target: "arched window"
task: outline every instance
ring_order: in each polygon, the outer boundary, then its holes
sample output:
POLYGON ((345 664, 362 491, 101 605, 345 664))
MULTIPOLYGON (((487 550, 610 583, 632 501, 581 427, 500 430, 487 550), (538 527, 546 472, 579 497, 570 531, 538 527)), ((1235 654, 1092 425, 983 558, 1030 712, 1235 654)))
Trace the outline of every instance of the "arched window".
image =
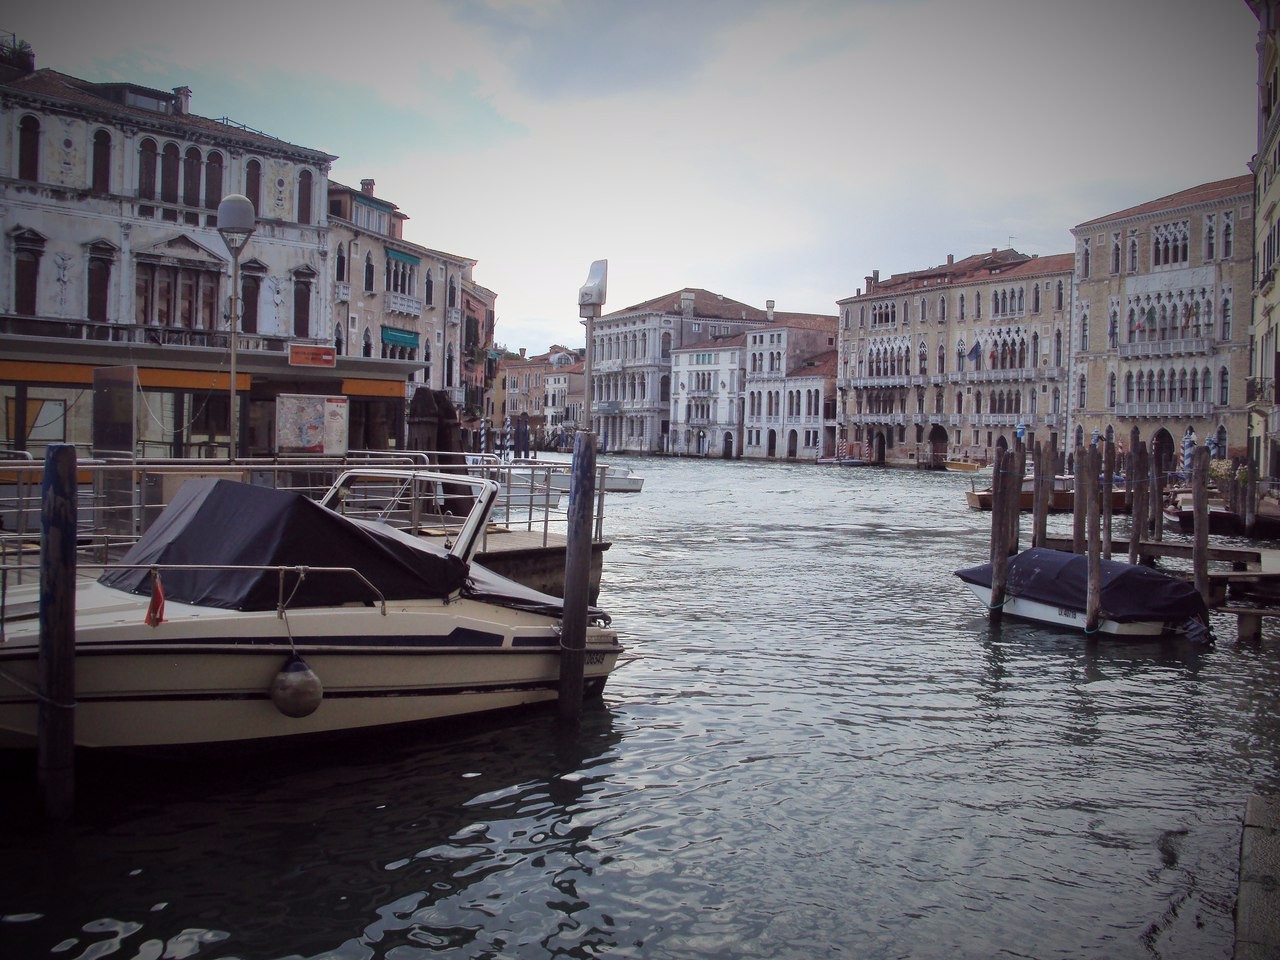
POLYGON ((302 170, 298 177, 297 220, 298 224, 312 224, 313 175, 309 170, 302 170))
POLYGON ((959 320, 964 321, 966 318, 966 301, 965 294, 961 293, 959 296, 959 320))
POLYGON ((375 288, 375 269, 371 253, 366 253, 364 272, 364 288, 365 292, 373 292, 375 288))
POLYGON ((947 318, 947 304, 945 296, 940 296, 938 303, 938 318, 940 323, 945 323, 947 318))
POLYGON ((216 210, 223 196, 223 158, 221 153, 217 151, 210 151, 205 160, 205 182, 204 205, 207 209, 216 210))
POLYGON ((347 277, 347 261, 345 251, 345 245, 340 242, 337 246, 335 262, 335 280, 342 282, 346 281, 347 277))
POLYGON ((1221 340, 1229 340, 1231 337, 1231 303, 1229 299, 1224 299, 1222 306, 1221 317, 1221 340))
POLYGON ((334 324, 334 338, 335 354, 340 356, 344 354, 345 338, 342 320, 334 324))
POLYGON ((1038 283, 1033 286, 1032 303, 1032 312, 1038 314, 1041 308, 1040 297, 1040 287, 1038 283))
POLYGON ((1056 285, 1055 309, 1062 310, 1064 306, 1064 288, 1063 281, 1059 280, 1056 285))
POLYGON ((193 146, 188 148, 183 156, 182 175, 183 186, 182 191, 182 201, 184 205, 194 207, 199 205, 201 200, 201 194, 200 190, 201 180, 202 157, 199 149, 193 146))
POLYGON ((1078 406, 1084 410, 1087 406, 1087 380, 1085 376, 1081 375, 1078 380, 1078 406))
POLYGON ((456 308, 457 292, 456 278, 450 275, 448 279, 447 302, 447 308, 456 308))
POLYGON ((1117 394, 1117 377, 1114 372, 1109 375, 1108 404, 1109 408, 1113 408, 1116 406, 1117 394))
POLYGON ((303 268, 294 273, 293 281, 294 285, 293 294, 293 333, 295 337, 306 338, 310 337, 311 297, 314 274, 309 268, 303 268))
POLYGON ((110 192, 111 153, 111 135, 105 130, 99 130, 94 134, 92 156, 91 191, 95 194, 106 194, 110 192))
POLYGON ((44 249, 45 239, 31 230, 16 235, 13 239, 14 251, 14 312, 23 315, 37 315, 39 281, 39 268, 44 249))
POLYGON ((167 143, 162 153, 161 160, 160 197, 162 201, 169 203, 177 203, 179 195, 180 160, 181 156, 179 148, 175 143, 167 143))
POLYGON ((1218 403, 1223 406, 1229 405, 1229 379, 1227 367, 1223 367, 1220 371, 1219 380, 1219 396, 1218 403))
POLYGON ((1054 340, 1054 352, 1053 365, 1056 367, 1062 367, 1062 335, 1061 331, 1055 331, 1054 340))
POLYGON ((1129 239, 1128 250, 1129 250, 1128 261, 1128 272, 1133 273, 1137 273, 1138 257, 1138 244, 1136 238, 1129 239))
POLYGON ((108 312, 110 279, 115 251, 105 244, 95 244, 90 247, 87 280, 87 308, 86 315, 89 320, 97 322, 108 322, 108 312))
POLYGON ((254 334, 258 332, 259 303, 262 283, 262 277, 258 273, 241 270, 241 281, 240 328, 242 332, 254 334))
POLYGON ((245 172, 245 195, 252 203, 256 216, 261 216, 261 184, 262 172, 261 163, 255 159, 251 159, 246 163, 245 172))
POLYGON ((1132 371, 1126 373, 1125 384, 1125 402, 1130 403, 1134 402, 1134 377, 1132 371))
POLYGON ((372 357, 373 345, 372 337, 369 329, 366 327, 363 334, 362 341, 362 356, 367 358, 372 357))
POLYGON ((140 199, 155 199, 156 195, 157 169, 157 143, 148 137, 139 144, 138 195, 140 199))
POLYGON ((1120 273, 1121 263, 1121 248, 1119 234, 1115 234, 1113 238, 1111 256, 1111 273, 1116 274, 1120 273))
POLYGON ((27 115, 22 118, 19 124, 19 136, 18 179, 26 181, 35 182, 39 180, 40 138, 40 122, 35 116, 27 115))

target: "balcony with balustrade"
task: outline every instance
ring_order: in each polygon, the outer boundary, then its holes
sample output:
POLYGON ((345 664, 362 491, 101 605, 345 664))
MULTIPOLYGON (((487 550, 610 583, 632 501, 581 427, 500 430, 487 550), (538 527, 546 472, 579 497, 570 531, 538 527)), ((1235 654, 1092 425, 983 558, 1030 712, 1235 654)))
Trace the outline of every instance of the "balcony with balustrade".
POLYGON ((422 299, 412 297, 402 293, 392 292, 387 292, 386 309, 391 312, 414 317, 420 317, 423 312, 424 303, 422 299))
POLYGON ((1119 357, 1126 359, 1167 358, 1183 356, 1205 356, 1213 353, 1217 342, 1214 338, 1204 336, 1153 340, 1143 340, 1119 344, 1116 349, 1119 357))

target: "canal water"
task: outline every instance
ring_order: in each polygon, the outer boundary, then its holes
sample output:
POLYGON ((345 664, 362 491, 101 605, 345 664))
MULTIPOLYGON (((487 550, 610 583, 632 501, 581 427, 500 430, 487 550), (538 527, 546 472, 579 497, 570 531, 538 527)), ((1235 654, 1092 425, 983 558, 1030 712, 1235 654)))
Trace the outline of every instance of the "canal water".
MULTIPOLYGON (((0 956, 20 958, 363 958, 489 957, 1230 958, 1239 840, 1246 797, 1280 787, 1279 642, 1241 648, 1223 619, 1217 649, 1202 653, 1179 641, 1087 643, 1082 636, 1008 621, 996 631, 952 571, 986 559, 989 517, 965 509, 966 478, 940 473, 713 461, 614 459, 647 476, 640 496, 610 495, 603 597, 635 659, 617 673, 575 737, 564 738, 547 712, 257 757, 159 763, 116 759, 80 770, 81 820, 63 833, 43 833, 16 810, 0 827, 0 956)), ((5 790, 10 802, 30 785, 11 775, 5 790)))

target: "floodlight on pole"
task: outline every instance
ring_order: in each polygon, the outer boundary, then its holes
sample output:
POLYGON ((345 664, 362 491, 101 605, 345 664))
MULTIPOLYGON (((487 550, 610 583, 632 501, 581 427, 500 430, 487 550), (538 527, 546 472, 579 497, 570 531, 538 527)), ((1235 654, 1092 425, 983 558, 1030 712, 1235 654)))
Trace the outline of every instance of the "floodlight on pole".
POLYGON ((244 195, 234 194, 225 197, 220 201, 217 211, 217 229, 231 254, 232 262, 232 291, 230 301, 229 330, 230 352, 229 424, 229 459, 234 460, 237 455, 237 352, 240 321, 240 293, 239 258, 256 226, 256 213, 251 200, 244 195))

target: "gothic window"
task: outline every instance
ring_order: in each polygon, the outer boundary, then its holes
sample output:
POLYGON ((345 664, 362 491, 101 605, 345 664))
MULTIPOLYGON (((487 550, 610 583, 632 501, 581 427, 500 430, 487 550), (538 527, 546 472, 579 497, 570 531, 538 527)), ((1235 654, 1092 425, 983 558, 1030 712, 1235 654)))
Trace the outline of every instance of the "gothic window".
POLYGON ((942 374, 945 373, 945 358, 946 354, 944 344, 939 343, 937 351, 937 366, 938 374, 942 374))
POLYGON ((975 291, 975 319, 980 320, 982 315, 982 296, 981 291, 975 291))
POLYGON ((99 130, 94 134, 92 154, 91 191, 95 194, 105 194, 110 192, 111 150, 111 135, 105 130, 99 130))
POLYGON ((312 211, 313 177, 309 170, 304 170, 299 173, 298 180, 298 205, 297 222, 304 225, 312 223, 312 211))
POLYGON ((372 357, 373 346, 371 334, 367 326, 363 333, 362 344, 362 356, 366 358, 372 357))
POLYGON ((1025 288, 1019 287, 1016 292, 1017 302, 1017 314, 1023 314, 1025 307, 1025 288))
POLYGON ((1136 273, 1138 269, 1138 244, 1136 238, 1130 238, 1128 245, 1128 273, 1136 273))
POLYGON ((335 265, 335 279, 339 282, 345 282, 347 278, 346 273, 347 264, 344 244, 340 242, 337 247, 335 265))
POLYGON ((1121 267, 1121 249, 1120 234, 1113 234, 1112 240, 1111 259, 1111 267, 1110 272, 1113 274, 1119 274, 1121 267))
POLYGON ((425 272, 424 279, 424 302, 426 306, 433 306, 433 281, 432 272, 429 267, 425 272))
POLYGON ((1228 370, 1224 367, 1220 369, 1219 382, 1219 398, 1218 403, 1223 406, 1229 405, 1229 383, 1228 370))
POLYGON ((189 147, 185 153, 182 168, 182 201, 184 205, 194 207, 200 204, 200 192, 202 159, 199 149, 195 147, 189 147))
POLYGON ((1221 340, 1229 340, 1231 337, 1231 303, 1229 299, 1224 299, 1222 306, 1221 319, 1221 340))
POLYGON ((1230 218, 1230 214, 1226 214, 1223 226, 1222 239, 1222 254, 1224 258, 1231 259, 1233 252, 1233 226, 1230 218))
POLYGON ((966 301, 965 294, 961 293, 959 297, 959 320, 964 321, 966 318, 966 301))
POLYGON ((1132 371, 1126 373, 1125 384, 1125 391, 1124 395, 1126 404, 1134 402, 1134 379, 1132 371))
POLYGON ((1082 278, 1089 278, 1091 269, 1091 244, 1090 240, 1086 239, 1082 241, 1081 262, 1081 274, 1082 278))
POLYGON ((1087 381, 1085 375, 1080 375, 1078 382, 1078 404, 1081 409, 1087 408, 1087 381))
POLYGON ((1035 314, 1039 314, 1041 309, 1040 296, 1040 287, 1038 283, 1033 286, 1032 303, 1032 312, 1035 314))
POLYGON ((1083 351, 1089 351, 1089 318, 1087 314, 1081 316, 1080 327, 1080 349, 1083 351))
POLYGON ((162 153, 160 168, 160 194, 162 202, 177 203, 179 194, 180 158, 180 151, 177 145, 173 143, 167 143, 162 153))
POLYGON ((149 138, 143 140, 139 146, 138 194, 140 199, 155 199, 156 195, 157 171, 157 145, 155 141, 149 138))
POLYGON ((366 253, 364 272, 364 288, 365 292, 373 292, 375 289, 375 269, 371 253, 366 253))
POLYGON ((262 167, 260 161, 251 158, 247 163, 245 169, 245 195, 252 203, 256 217, 261 215, 261 193, 262 167))
POLYGON ((205 165, 205 182, 204 205, 207 209, 216 210, 223 196, 223 158, 221 153, 217 151, 210 151, 206 158, 205 165))
POLYGON ((1205 245, 1204 260, 1209 261, 1215 259, 1215 235, 1213 222, 1211 216, 1205 228, 1205 245))
POLYGON ((19 124, 19 136, 18 179, 26 181, 35 182, 39 180, 40 123, 35 116, 28 115, 23 117, 19 124))
POLYGON ((1056 286, 1055 309, 1061 311, 1064 307, 1064 286, 1063 281, 1059 280, 1056 286))

